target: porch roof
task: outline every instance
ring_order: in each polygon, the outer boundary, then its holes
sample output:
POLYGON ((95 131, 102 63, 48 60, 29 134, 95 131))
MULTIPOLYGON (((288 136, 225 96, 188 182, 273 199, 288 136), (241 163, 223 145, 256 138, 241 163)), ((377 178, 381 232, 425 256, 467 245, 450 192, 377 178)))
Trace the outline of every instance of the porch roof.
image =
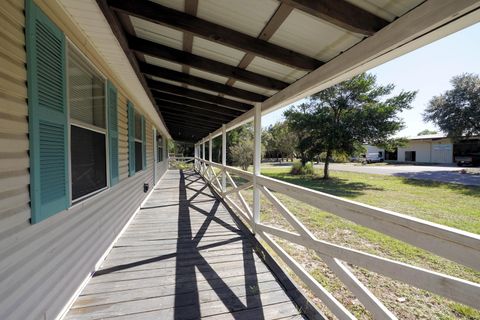
MULTIPOLYGON (((216 0, 140 0, 134 1, 96 0, 150 100, 160 114, 173 139, 195 142, 213 132, 219 133, 222 124, 239 125, 253 117, 253 104, 260 103, 265 114, 349 77, 460 29, 479 20, 479 1, 434 1, 408 0, 395 2, 380 0, 344 0, 340 1, 272 0, 256 1, 216 0)), ((83 2, 63 0, 64 6, 80 24, 89 24, 93 18, 93 0, 83 2), (82 10, 90 5, 90 11, 82 10), (87 12, 91 18, 84 17, 87 12)), ((100 42, 102 38, 85 27, 95 42, 100 42)))

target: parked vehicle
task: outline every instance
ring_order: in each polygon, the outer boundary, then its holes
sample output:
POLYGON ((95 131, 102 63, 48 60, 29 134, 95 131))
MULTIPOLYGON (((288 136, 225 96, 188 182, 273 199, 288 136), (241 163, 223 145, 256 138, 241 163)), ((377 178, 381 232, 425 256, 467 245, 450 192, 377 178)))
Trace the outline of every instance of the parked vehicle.
POLYGON ((368 163, 366 164, 372 163, 376 163, 383 162, 384 160, 383 155, 381 155, 378 153, 369 153, 362 155, 362 163, 368 163))
POLYGON ((480 152, 478 153, 473 153, 461 156, 457 156, 455 157, 455 161, 457 164, 457 166, 463 166, 467 165, 476 166, 480 166, 480 152))

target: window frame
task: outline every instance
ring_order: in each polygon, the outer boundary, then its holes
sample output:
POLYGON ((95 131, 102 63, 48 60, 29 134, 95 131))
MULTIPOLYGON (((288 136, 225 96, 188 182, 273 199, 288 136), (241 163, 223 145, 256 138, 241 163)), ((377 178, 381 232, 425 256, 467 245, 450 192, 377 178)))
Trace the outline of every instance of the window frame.
POLYGON ((110 188, 110 161, 108 131, 108 119, 107 100, 108 90, 107 85, 108 79, 90 60, 67 36, 66 38, 65 58, 66 60, 66 89, 67 111, 67 125, 68 127, 67 138, 69 145, 67 159, 68 157, 69 191, 69 208, 70 208, 88 198, 90 198, 110 188), (71 139, 71 125, 84 129, 99 133, 104 135, 105 143, 105 169, 106 185, 103 187, 73 200, 72 160, 71 149, 72 148, 71 139), (99 78, 103 79, 104 86, 103 90, 104 96, 104 109, 105 129, 76 119, 71 118, 70 91, 70 87, 69 76, 70 72, 69 67, 69 55, 71 50, 75 50, 75 54, 77 54, 89 65, 99 78))
POLYGON ((160 163, 164 161, 165 156, 164 151, 164 138, 162 134, 157 130, 156 140, 157 150, 156 149, 157 157, 157 162, 155 163, 160 163), (161 157, 161 161, 160 158, 158 155, 160 154, 159 152, 160 148, 162 150, 161 157), (157 143, 159 142, 159 137, 161 140, 161 144, 157 143))
POLYGON ((144 146, 143 145, 143 141, 142 137, 143 133, 142 124, 142 119, 144 116, 134 108, 134 134, 135 154, 135 167, 136 167, 140 165, 140 169, 138 170, 135 169, 135 173, 140 172, 146 170, 143 167, 144 156, 143 151, 144 146), (139 143, 141 147, 140 149, 141 161, 139 165, 137 162, 136 156, 137 157, 136 143, 139 143), (140 124, 140 138, 137 138, 137 117, 139 118, 140 124))

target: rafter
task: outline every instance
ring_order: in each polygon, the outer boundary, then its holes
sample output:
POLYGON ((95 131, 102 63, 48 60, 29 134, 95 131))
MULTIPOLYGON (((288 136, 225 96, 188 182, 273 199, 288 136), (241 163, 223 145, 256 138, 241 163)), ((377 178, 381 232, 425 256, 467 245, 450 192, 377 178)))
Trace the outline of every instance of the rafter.
POLYGON ((209 111, 199 109, 189 106, 168 101, 158 101, 157 105, 160 110, 182 111, 191 114, 208 117, 210 119, 214 119, 227 122, 232 120, 237 117, 234 115, 223 115, 209 111))
MULTIPOLYGON (((154 99, 145 79, 139 68, 137 59, 134 52, 129 49, 127 37, 118 17, 114 12, 110 10, 108 5, 107 0, 96 0, 99 7, 106 19, 126 56, 146 93, 153 105, 154 105, 154 99)), ((165 124, 162 118, 161 114, 159 114, 161 121, 165 124)))
POLYGON ((333 1, 325 0, 280 0, 284 3, 288 5, 329 22, 349 31, 366 35, 372 35, 384 27, 389 24, 389 22, 367 11, 344 0, 337 0, 333 1))
POLYGON ((168 122, 167 126, 172 127, 182 127, 188 129, 193 129, 196 131, 194 132, 203 133, 209 133, 211 129, 212 130, 216 128, 218 128, 218 126, 203 126, 200 124, 193 123, 188 121, 176 120, 168 118, 168 122))
POLYGON ((285 82, 236 67, 187 52, 175 49, 150 41, 135 37, 129 37, 128 41, 130 49, 137 52, 184 65, 190 66, 195 68, 215 74, 235 79, 271 90, 280 90, 287 87, 289 84, 285 82))
POLYGON ((205 116, 200 115, 174 109, 168 108, 163 108, 161 107, 159 108, 162 114, 168 118, 168 116, 173 117, 178 117, 187 119, 190 121, 198 121, 199 123, 203 123, 215 125, 219 125, 219 127, 222 123, 226 123, 226 121, 224 121, 217 119, 212 118, 205 116))
POLYGON ((197 131, 200 133, 209 133, 222 126, 220 125, 213 125, 205 126, 201 123, 196 122, 192 121, 186 121, 183 119, 181 119, 173 117, 167 117, 166 120, 168 122, 167 126, 170 127, 180 126, 184 127, 188 129, 197 131))
POLYGON ((160 5, 147 0, 128 1, 118 0, 108 0, 108 4, 115 10, 155 23, 168 26, 186 32, 190 32, 195 35, 201 37, 210 41, 214 41, 273 61, 299 69, 312 70, 320 66, 322 63, 315 59, 271 43, 250 36, 239 32, 181 12, 160 5))
MULTIPOLYGON (((281 3, 275 12, 270 19, 266 24, 260 33, 258 38, 265 41, 269 40, 287 18, 293 10, 293 7, 290 6, 283 3, 281 3)), ((250 63, 254 60, 255 56, 250 53, 246 53, 242 59, 239 63, 237 67, 242 69, 246 69, 250 63)), ((232 77, 227 80, 226 84, 231 86, 235 83, 236 79, 232 77)))
MULTIPOLYGON (((196 15, 198 7, 198 0, 185 0, 184 7, 185 13, 194 16, 196 15)), ((192 34, 188 32, 184 32, 183 35, 183 51, 191 53, 192 52, 193 42, 193 36, 192 34)), ((190 67, 187 65, 183 65, 182 68, 182 72, 187 73, 188 75, 190 67)), ((186 87, 186 84, 182 86, 186 87)))
POLYGON ((253 106, 253 105, 238 101, 209 94, 202 92, 181 87, 158 81, 151 79, 147 79, 148 86, 154 91, 170 93, 176 95, 187 97, 197 100, 209 102, 227 107, 234 110, 245 111, 250 110, 253 106))
POLYGON ((209 103, 197 100, 175 95, 161 92, 154 92, 153 94, 156 101, 167 101, 180 104, 186 105, 197 109, 215 113, 217 114, 231 116, 238 116, 242 114, 242 112, 226 108, 219 105, 209 103))
POLYGON ((260 94, 237 88, 232 87, 213 81, 190 75, 180 72, 165 68, 150 64, 143 63, 139 63, 141 71, 145 74, 169 80, 187 84, 201 88, 221 93, 250 101, 260 102, 265 100, 269 97, 260 94))

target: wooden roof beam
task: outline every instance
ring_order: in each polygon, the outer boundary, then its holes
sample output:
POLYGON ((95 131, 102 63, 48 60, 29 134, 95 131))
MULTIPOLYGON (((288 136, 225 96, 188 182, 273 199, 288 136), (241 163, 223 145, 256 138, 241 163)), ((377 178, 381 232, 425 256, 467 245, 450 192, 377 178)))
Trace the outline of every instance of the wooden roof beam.
POLYGON ((196 122, 199 124, 213 125, 216 126, 216 125, 220 126, 227 121, 222 121, 221 119, 217 119, 206 116, 204 116, 197 114, 193 114, 188 112, 182 111, 178 109, 166 107, 159 108, 161 113, 168 118, 172 118, 173 117, 179 119, 183 119, 187 120, 192 123, 196 122))
POLYGON ((287 87, 289 84, 285 82, 236 67, 230 65, 206 58, 187 52, 168 47, 151 41, 132 36, 128 38, 128 44, 131 50, 144 54, 195 68, 215 74, 231 78, 258 86, 264 88, 272 90, 281 90, 287 87))
POLYGON ((250 36, 223 26, 215 24, 152 2, 147 0, 126 1, 120 0, 108 0, 108 4, 115 10, 155 23, 168 26, 178 30, 191 33, 207 40, 216 42, 247 52, 251 53, 269 60, 295 68, 306 70, 312 70, 317 68, 323 63, 315 59, 268 42, 250 36))
POLYGON ((194 129, 194 131, 201 133, 207 133, 207 134, 218 127, 219 126, 205 126, 187 121, 181 120, 177 120, 174 118, 167 118, 168 120, 168 124, 166 124, 170 127, 182 127, 188 129, 194 129))
POLYGON ((158 81, 151 79, 147 79, 147 82, 151 90, 155 91, 162 92, 170 93, 175 95, 182 96, 198 100, 212 103, 224 106, 234 110, 242 111, 242 112, 250 110, 253 106, 253 105, 231 99, 225 98, 202 92, 190 89, 184 88, 174 85, 158 81))
POLYGON ((269 97, 260 94, 237 88, 232 87, 213 81, 190 75, 180 72, 165 68, 150 64, 143 63, 139 63, 141 71, 145 74, 190 85, 228 95, 249 101, 260 102, 265 100, 269 97))
POLYGON ((166 93, 160 92, 153 92, 154 97, 156 101, 167 101, 180 104, 186 105, 197 109, 215 113, 217 114, 231 116, 240 116, 243 112, 230 109, 218 105, 205 102, 184 97, 166 93))
POLYGON ((168 101, 158 101, 157 104, 160 110, 181 111, 193 115, 197 115, 205 117, 212 119, 229 122, 238 116, 235 115, 223 115, 215 113, 208 111, 197 109, 193 107, 189 106, 168 101))
POLYGON ((370 36, 384 27, 390 22, 344 0, 337 0, 333 1, 329 0, 280 0, 284 3, 296 9, 300 10, 324 20, 351 32, 358 33, 370 36))

